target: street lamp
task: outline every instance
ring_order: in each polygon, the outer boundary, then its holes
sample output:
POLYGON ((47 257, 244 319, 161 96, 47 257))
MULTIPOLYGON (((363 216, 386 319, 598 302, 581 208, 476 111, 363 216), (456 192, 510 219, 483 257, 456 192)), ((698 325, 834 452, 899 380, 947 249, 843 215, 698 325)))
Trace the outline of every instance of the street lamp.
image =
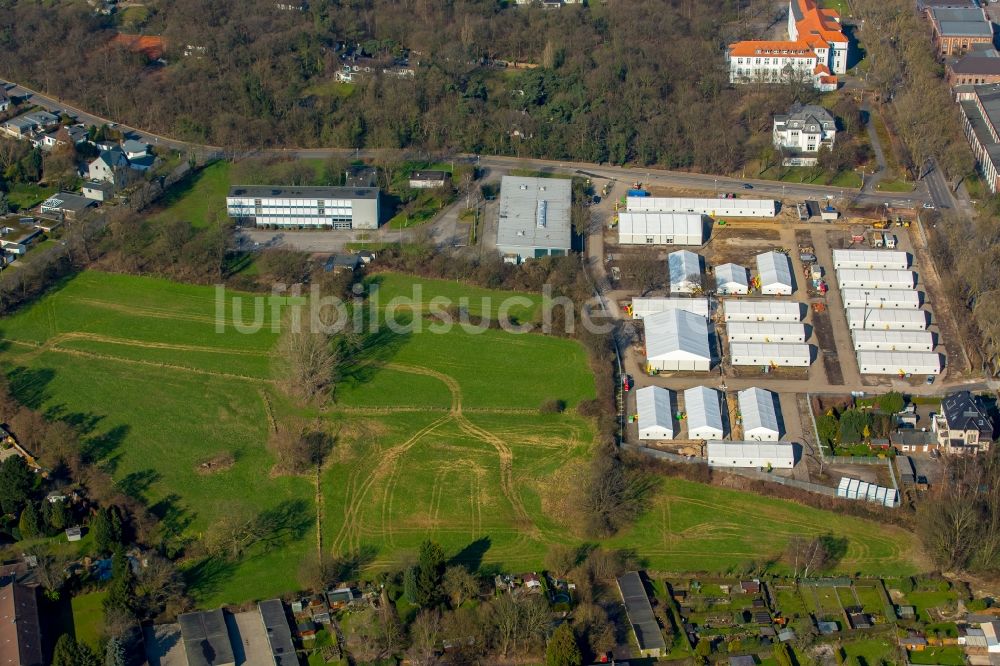
POLYGON ((718 180, 717 178, 714 180, 715 184, 715 192, 717 198, 718 192, 718 180))

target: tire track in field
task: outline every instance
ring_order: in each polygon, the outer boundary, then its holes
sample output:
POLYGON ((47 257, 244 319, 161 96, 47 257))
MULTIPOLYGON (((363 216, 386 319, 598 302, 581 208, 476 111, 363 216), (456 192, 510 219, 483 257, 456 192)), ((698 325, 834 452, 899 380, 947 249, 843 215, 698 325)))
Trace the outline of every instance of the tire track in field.
POLYGON ((269 357, 268 351, 260 351, 208 346, 147 341, 115 337, 83 332, 71 332, 57 335, 45 343, 49 346, 57 346, 64 342, 79 340, 109 344, 135 347, 145 349, 211 353, 263 357, 269 357))

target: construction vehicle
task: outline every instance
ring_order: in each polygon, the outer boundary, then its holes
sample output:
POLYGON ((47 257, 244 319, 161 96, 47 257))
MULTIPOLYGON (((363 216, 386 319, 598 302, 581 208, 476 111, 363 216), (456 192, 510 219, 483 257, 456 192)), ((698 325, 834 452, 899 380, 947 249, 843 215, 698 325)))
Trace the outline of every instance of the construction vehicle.
POLYGON ((813 311, 817 313, 821 313, 826 311, 826 304, 821 302, 817 302, 812 304, 813 311))
POLYGON ((877 221, 872 224, 872 225, 874 229, 884 229, 888 227, 889 223, 886 221, 877 221))

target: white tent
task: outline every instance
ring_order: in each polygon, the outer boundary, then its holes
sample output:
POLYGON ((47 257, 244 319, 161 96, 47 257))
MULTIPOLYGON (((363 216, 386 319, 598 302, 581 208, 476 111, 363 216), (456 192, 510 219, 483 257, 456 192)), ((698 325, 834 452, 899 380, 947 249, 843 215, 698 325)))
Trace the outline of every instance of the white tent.
POLYGON ((794 283, 790 261, 787 255, 773 251, 760 254, 756 256, 758 274, 760 279, 760 289, 762 294, 775 295, 791 295, 794 290, 794 283))
POLYGON ((804 343, 806 338, 805 327, 802 323, 776 322, 754 322, 734 321, 727 324, 727 335, 730 342, 791 343, 804 343))
POLYGON ((935 346, 934 334, 928 331, 873 330, 865 330, 859 329, 852 332, 855 351, 911 351, 932 352, 935 346))
POLYGON ((682 213, 635 211, 621 211, 619 215, 618 231, 620 244, 661 245, 700 245, 704 243, 704 232, 705 226, 702 214, 692 213, 682 213))
POLYGON ((668 264, 671 293, 694 293, 701 290, 702 284, 702 278, 701 257, 697 254, 688 250, 672 251, 668 256, 668 264))
POLYGON ((894 309, 847 308, 847 318, 850 329, 893 330, 908 330, 915 331, 926 330, 928 324, 926 312, 922 310, 894 309))
POLYGON ((709 441, 707 445, 708 466, 717 467, 746 468, 777 468, 792 469, 795 463, 794 444, 785 442, 763 443, 755 441, 709 441))
POLYGON ((869 289, 911 289, 915 288, 914 273, 908 270, 858 269, 840 269, 837 273, 838 285, 844 290, 852 288, 869 289))
POLYGON ((765 366, 788 367, 809 367, 811 360, 811 353, 810 346, 806 344, 777 343, 731 342, 729 346, 730 354, 730 363, 734 366, 765 366))
POLYGON ((738 402, 745 439, 756 441, 778 441, 781 434, 779 416, 774 393, 756 387, 752 387, 738 392, 738 402))
POLYGON ((704 317, 681 310, 673 310, 650 315, 644 318, 647 360, 650 366, 656 370, 678 370, 709 371, 711 366, 708 323, 704 317))
POLYGON ((670 391, 660 387, 650 386, 636 390, 636 406, 638 417, 639 440, 653 440, 672 439, 674 435, 673 416, 672 409, 673 397, 670 391))
POLYGON ((920 309, 920 292, 912 289, 871 289, 849 288, 842 290, 841 294, 843 302, 845 308, 865 307, 879 309, 920 309))
POLYGON ((777 213, 775 200, 738 198, 729 199, 723 198, 636 197, 628 197, 626 201, 628 211, 686 212, 707 215, 714 217, 774 217, 777 213))
POLYGON ((741 300, 727 299, 724 303, 724 318, 725 322, 742 321, 752 321, 799 322, 802 318, 801 305, 796 302, 772 300, 768 299, 745 299, 741 300))
POLYGON ((720 395, 718 391, 705 386, 691 387, 684 391, 684 406, 689 439, 700 440, 721 439, 724 435, 723 421, 720 403, 720 395))
POLYGON ((749 293, 749 282, 747 269, 740 265, 733 263, 726 263, 715 268, 715 272, 716 288, 719 295, 745 295, 749 293))
POLYGON ((861 374, 899 375, 899 374, 936 375, 940 374, 941 368, 940 356, 936 353, 892 351, 857 351, 857 358, 861 374))
POLYGON ((709 302, 707 298, 701 297, 687 297, 685 298, 633 298, 631 302, 633 319, 641 319, 651 314, 677 309, 684 310, 707 318, 709 314, 709 302))
POLYGON ((904 270, 909 267, 909 255, 904 251, 855 249, 834 249, 832 253, 833 259, 833 266, 835 270, 845 269, 881 269, 904 270))

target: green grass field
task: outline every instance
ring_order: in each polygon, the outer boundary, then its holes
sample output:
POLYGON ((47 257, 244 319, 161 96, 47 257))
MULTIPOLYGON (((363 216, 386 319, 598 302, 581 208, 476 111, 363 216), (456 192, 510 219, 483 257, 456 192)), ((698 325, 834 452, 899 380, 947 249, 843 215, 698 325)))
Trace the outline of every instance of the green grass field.
POLYGON ((105 590, 74 596, 72 600, 72 606, 73 626, 75 637, 78 641, 85 643, 94 649, 99 650, 103 626, 104 613, 103 608, 103 601, 107 594, 105 590))
MULTIPOLYGON (((270 329, 270 307, 263 311, 264 330, 250 335, 235 332, 232 308, 223 308, 224 332, 217 332, 215 289, 154 279, 86 272, 0 324, 0 359, 16 394, 28 404, 87 427, 86 450, 110 470, 122 490, 145 500, 159 517, 167 536, 201 539, 222 516, 255 511, 281 517, 281 529, 238 562, 190 561, 185 565, 194 595, 203 607, 276 595, 298 588, 297 570, 321 533, 324 548, 337 553, 365 553, 364 565, 375 568, 402 564, 426 537, 438 540, 449 554, 465 561, 492 563, 514 570, 540 567, 549 543, 579 543, 566 505, 575 477, 589 456, 594 434, 591 423, 577 416, 573 408, 596 391, 584 350, 573 341, 531 334, 517 335, 495 330, 395 333, 381 327, 344 369, 332 407, 302 414, 320 417, 336 436, 336 446, 321 477, 318 498, 313 478, 271 475, 274 460, 265 446, 271 422, 294 411, 273 382, 271 356, 278 335, 270 329), (224 451, 236 458, 230 470, 199 474, 198 463, 224 451), (565 414, 539 414, 539 405, 552 398, 567 402, 565 414)), ((912 572, 913 537, 892 528, 748 494, 668 478, 637 524, 605 545, 634 549, 656 569, 721 571, 752 559, 774 559, 792 535, 831 532, 849 539, 842 571, 912 572)), ((470 296, 469 312, 495 311, 505 294, 394 274, 377 274, 383 304, 422 283, 424 302, 435 296, 470 296)), ((539 298, 522 295, 521 318, 537 318, 539 298)), ((250 303, 240 319, 250 320, 250 303)))
POLYGON ((152 217, 153 221, 183 220, 190 223, 197 228, 206 227, 209 222, 209 214, 213 206, 218 206, 218 213, 225 214, 225 198, 229 190, 229 176, 230 166, 228 162, 220 161, 209 165, 171 190, 160 203, 162 209, 152 217))

